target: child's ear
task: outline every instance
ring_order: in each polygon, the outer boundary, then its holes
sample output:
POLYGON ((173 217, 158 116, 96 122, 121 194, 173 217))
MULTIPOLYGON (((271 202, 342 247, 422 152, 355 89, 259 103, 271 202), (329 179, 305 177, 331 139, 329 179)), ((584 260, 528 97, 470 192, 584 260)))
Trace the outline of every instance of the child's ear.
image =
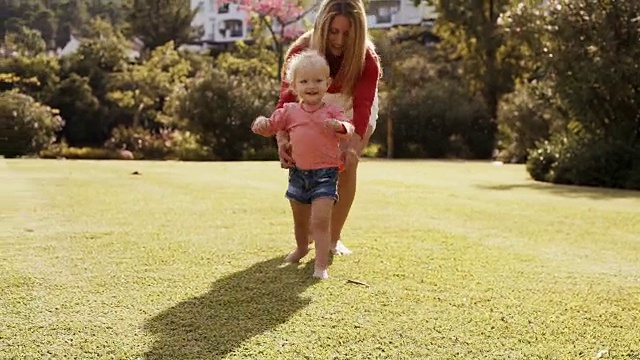
POLYGON ((327 80, 327 85, 329 88, 333 79, 330 77, 328 77, 327 80))

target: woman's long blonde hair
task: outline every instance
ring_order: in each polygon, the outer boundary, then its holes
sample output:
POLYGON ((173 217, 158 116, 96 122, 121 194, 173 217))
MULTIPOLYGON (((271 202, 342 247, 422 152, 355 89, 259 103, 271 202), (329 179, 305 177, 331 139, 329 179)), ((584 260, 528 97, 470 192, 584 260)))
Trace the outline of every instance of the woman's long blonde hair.
POLYGON ((333 19, 338 15, 343 15, 350 20, 351 26, 345 46, 347 50, 343 53, 343 59, 339 71, 333 80, 333 82, 341 85, 342 93, 347 96, 353 95, 355 85, 362 73, 368 48, 374 51, 374 46, 369 38, 365 8, 362 0, 323 0, 319 8, 313 29, 300 37, 291 47, 311 47, 326 56, 330 25, 333 19))

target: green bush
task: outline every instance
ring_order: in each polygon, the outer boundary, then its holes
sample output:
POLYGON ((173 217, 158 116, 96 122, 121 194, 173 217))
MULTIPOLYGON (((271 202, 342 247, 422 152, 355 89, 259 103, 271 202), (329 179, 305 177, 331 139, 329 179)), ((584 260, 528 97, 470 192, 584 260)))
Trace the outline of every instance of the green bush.
POLYGON ((540 82, 534 81, 516 87, 514 92, 503 97, 500 103, 498 113, 498 148, 499 152, 498 159, 505 162, 518 163, 526 161, 528 152, 536 147, 536 143, 549 139, 551 133, 559 132, 564 125, 564 121, 553 95, 552 85, 547 81, 540 82))
POLYGON ((160 129, 157 131, 152 131, 141 127, 133 128, 123 126, 119 126, 113 129, 111 138, 105 143, 105 147, 112 150, 125 149, 132 151, 136 156, 136 158, 153 159, 200 160, 209 160, 214 159, 209 148, 200 144, 200 138, 196 135, 187 131, 183 131, 168 129, 160 129))
POLYGON ((200 136, 188 131, 184 131, 174 130, 171 135, 171 151, 169 158, 186 161, 196 161, 215 160, 215 158, 211 151, 210 147, 201 144, 200 136))
POLYGON ((55 141, 57 132, 61 129, 64 123, 61 117, 57 115, 57 111, 45 105, 38 103, 30 96, 13 91, 0 93, 0 155, 11 157, 34 154, 47 147, 55 141))
POLYGON ((126 149, 133 152, 137 158, 154 159, 164 159, 170 154, 170 137, 168 132, 164 132, 154 133, 147 129, 140 127, 135 128, 123 126, 118 126, 112 130, 111 137, 104 143, 105 147, 113 150, 126 149))
POLYGON ((58 144, 52 146, 39 152, 39 158, 50 159, 55 159, 59 158, 72 159, 98 160, 117 159, 122 159, 121 155, 117 150, 104 148, 82 147, 68 147, 66 143, 58 144))
POLYGON ((363 157, 374 158, 379 157, 384 155, 382 152, 382 146, 379 144, 373 143, 369 143, 363 150, 361 156, 363 157))
POLYGON ((632 174, 634 160, 640 153, 640 147, 633 148, 621 142, 599 139, 590 141, 584 138, 573 137, 564 147, 562 155, 552 169, 553 182, 558 183, 591 186, 597 186, 615 188, 627 188, 632 174))
POLYGON ((278 94, 277 80, 266 76, 262 77, 249 77, 241 75, 230 75, 219 69, 214 69, 200 74, 190 82, 184 89, 178 88, 165 107, 168 116, 174 118, 173 122, 196 133, 201 134, 203 142, 210 146, 215 157, 224 160, 240 160, 248 153, 272 144, 272 140, 253 134, 250 130, 250 125, 255 118, 260 115, 269 116, 273 110, 278 94))
POLYGON ((274 144, 270 146, 266 146, 261 148, 252 148, 247 150, 243 155, 243 159, 248 160, 256 160, 260 161, 271 160, 279 160, 278 154, 277 147, 274 140, 274 144))
POLYGON ((101 19, 94 19, 87 29, 91 34, 83 38, 78 49, 71 54, 60 58, 61 72, 60 76, 63 80, 55 90, 50 103, 60 110, 68 125, 64 128, 64 137, 71 146, 83 146, 100 147, 109 139, 110 131, 113 127, 119 125, 126 113, 123 109, 113 105, 108 99, 107 95, 115 74, 121 72, 129 60, 127 53, 130 48, 126 39, 120 32, 101 19))
POLYGON ((18 89, 20 92, 28 95, 40 102, 46 102, 59 81, 60 64, 57 57, 43 54, 32 56, 0 57, 0 73, 6 73, 14 75, 23 80, 14 82, 12 87, 18 89))
POLYGON ((533 179, 539 181, 552 181, 551 175, 551 171, 553 167, 557 162, 561 154, 563 143, 566 142, 565 138, 558 136, 554 136, 550 141, 546 140, 539 142, 536 148, 530 150, 526 164, 526 169, 533 179))
POLYGON ((555 135, 548 141, 541 142, 537 149, 531 151, 527 162, 527 170, 533 179, 561 184, 632 189, 640 189, 640 145, 631 146, 622 142, 609 140, 605 138, 593 138, 569 133, 564 135, 555 135))
POLYGON ((68 143, 73 146, 91 144, 95 144, 97 140, 106 138, 108 134, 108 128, 99 99, 94 94, 88 78, 72 73, 55 87, 49 101, 51 105, 59 109, 66 122, 63 130, 61 134, 68 143))
MULTIPOLYGON (((488 158, 491 154, 493 147, 493 137, 491 133, 491 124, 481 100, 470 95, 460 83, 452 81, 431 82, 423 83, 420 87, 400 85, 392 93, 390 103, 383 104, 392 108, 390 114, 394 121, 394 156, 400 158, 430 157, 437 158, 451 157, 460 158, 488 158)), ((387 127, 386 121, 379 121, 379 129, 375 132, 386 133, 387 127)))
POLYGON ((380 88, 380 117, 376 131, 372 137, 374 143, 385 144, 379 153, 386 154, 387 134, 390 121, 393 127, 393 156, 400 158, 446 157, 465 158, 489 158, 493 152, 494 142, 493 126, 483 101, 480 97, 473 93, 463 77, 459 63, 452 62, 437 50, 425 47, 422 43, 410 40, 418 34, 399 29, 384 34, 377 40, 385 73, 380 88))
POLYGON ((640 43, 638 19, 640 12, 640 2, 633 0, 550 0, 546 5, 544 21, 539 22, 547 31, 540 38, 539 50, 541 55, 543 72, 553 79, 553 94, 562 104, 565 118, 571 119, 562 135, 555 136, 532 152, 527 167, 533 178, 556 183, 634 189, 640 189, 640 118, 638 111, 640 82, 637 60, 640 56, 640 43))
POLYGON ((640 190, 640 147, 636 147, 635 151, 634 151, 631 169, 629 170, 629 174, 624 188, 629 189, 640 190))
POLYGON ((550 41, 544 46, 548 53, 546 65, 551 73, 557 74, 555 92, 560 97, 574 119, 579 122, 584 130, 594 136, 609 138, 612 144, 616 141, 628 142, 640 139, 640 119, 638 115, 640 96, 640 80, 638 64, 640 57, 640 42, 638 17, 640 13, 640 2, 636 0, 554 0, 549 2, 547 19, 550 41))

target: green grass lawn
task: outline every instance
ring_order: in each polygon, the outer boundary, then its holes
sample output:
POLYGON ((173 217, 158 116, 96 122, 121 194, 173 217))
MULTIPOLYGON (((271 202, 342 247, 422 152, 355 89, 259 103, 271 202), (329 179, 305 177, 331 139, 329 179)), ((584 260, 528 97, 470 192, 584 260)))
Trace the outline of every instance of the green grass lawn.
POLYGON ((276 162, 201 163, 102 161, 0 160, 0 359, 453 359, 592 359, 599 354, 606 358, 640 359, 640 192, 547 185, 531 181, 522 165, 498 166, 479 162, 365 161, 361 164, 358 196, 343 236, 354 255, 334 258, 328 281, 312 281, 312 255, 299 266, 280 267, 283 257, 294 245, 288 204, 283 197, 287 175, 276 162), (364 281, 371 287, 348 283, 349 279, 364 281))

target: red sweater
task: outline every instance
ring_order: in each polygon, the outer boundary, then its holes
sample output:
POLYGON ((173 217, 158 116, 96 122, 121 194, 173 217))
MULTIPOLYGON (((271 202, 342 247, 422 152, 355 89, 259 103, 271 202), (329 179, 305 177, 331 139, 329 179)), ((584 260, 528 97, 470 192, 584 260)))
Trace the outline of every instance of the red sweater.
MULTIPOLYGON (((380 69, 374 53, 372 49, 368 49, 365 56, 365 61, 363 70, 359 80, 357 80, 353 94, 353 123, 355 132, 363 138, 370 120, 371 111, 377 87, 380 74, 380 69)), ((281 86, 280 96, 276 108, 282 108, 285 103, 297 102, 298 100, 293 92, 289 90, 289 84, 283 79, 281 86)), ((342 58, 337 58, 329 57, 328 60, 331 70, 331 76, 335 76, 338 72, 341 65, 342 58)), ((327 93, 341 93, 341 85, 333 81, 327 93)), ((300 46, 291 49, 289 56, 285 61, 286 64, 290 57, 303 51, 305 48, 300 46)))

